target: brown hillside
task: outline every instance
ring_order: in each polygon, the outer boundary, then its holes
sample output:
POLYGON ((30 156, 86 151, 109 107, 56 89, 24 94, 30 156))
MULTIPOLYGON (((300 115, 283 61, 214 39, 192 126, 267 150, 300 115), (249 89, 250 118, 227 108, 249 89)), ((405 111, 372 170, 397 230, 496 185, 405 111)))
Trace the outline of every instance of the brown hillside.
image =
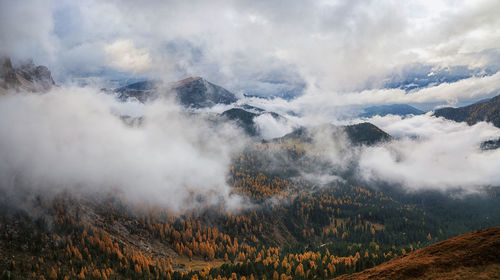
POLYGON ((361 272, 349 275, 345 275, 335 278, 337 280, 345 280, 354 279, 358 280, 367 279, 500 279, 500 227, 477 231, 455 237, 416 251, 389 261, 373 268, 365 270, 361 272))

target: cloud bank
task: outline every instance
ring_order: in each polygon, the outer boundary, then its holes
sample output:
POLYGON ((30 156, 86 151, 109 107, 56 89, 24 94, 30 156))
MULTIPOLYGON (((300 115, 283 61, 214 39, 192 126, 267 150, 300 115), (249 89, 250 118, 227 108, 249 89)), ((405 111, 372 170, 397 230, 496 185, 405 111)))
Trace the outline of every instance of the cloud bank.
POLYGON ((58 88, 45 95, 23 94, 0 96, 0 177, 3 190, 11 191, 23 187, 44 192, 67 190, 85 193, 96 192, 118 191, 131 201, 147 201, 175 210, 182 210, 199 206, 194 198, 198 197, 206 200, 200 204, 222 203, 228 206, 236 204, 240 197, 231 194, 226 182, 229 166, 233 155, 241 150, 246 140, 238 130, 227 124, 215 125, 200 117, 183 114, 180 108, 171 101, 165 100, 146 105, 119 103, 112 97, 88 88, 58 88), (135 112, 143 115, 144 120, 142 126, 128 126, 113 112, 135 112))
POLYGON ((500 130, 492 125, 484 122, 479 123, 472 126, 426 115, 422 115, 403 119, 398 116, 375 117, 370 121, 399 139, 383 145, 363 148, 359 156, 359 176, 368 181, 383 181, 400 184, 412 190, 425 189, 438 189, 443 190, 455 188, 462 188, 467 191, 474 192, 485 186, 500 186, 500 176, 498 172, 500 165, 500 150, 481 150, 480 146, 483 141, 500 138, 500 130))

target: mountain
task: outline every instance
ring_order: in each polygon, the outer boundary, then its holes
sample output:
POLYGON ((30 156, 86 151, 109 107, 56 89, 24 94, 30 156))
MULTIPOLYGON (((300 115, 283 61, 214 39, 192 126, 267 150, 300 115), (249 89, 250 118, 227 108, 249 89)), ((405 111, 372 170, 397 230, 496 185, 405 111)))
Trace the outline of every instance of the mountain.
POLYGON ((439 109, 434 111, 434 116, 441 117, 458 122, 466 122, 470 125, 474 124, 481 121, 485 121, 490 122, 497 127, 500 127, 500 95, 488 100, 476 103, 463 107, 456 108, 448 107, 439 109))
POLYGON ((340 133, 345 132, 352 144, 357 145, 372 145, 393 139, 390 135, 371 123, 365 122, 357 124, 337 127, 338 126, 331 125, 309 128, 302 127, 282 137, 274 140, 282 142, 288 140, 299 140, 303 142, 312 142, 312 137, 314 133, 322 130, 329 129, 333 131, 333 137, 336 137, 340 133))
POLYGON ((199 77, 185 79, 178 82, 173 85, 172 88, 177 94, 177 96, 182 104, 189 107, 199 108, 206 107, 210 107, 217 104, 230 104, 236 102, 237 100, 236 96, 229 91, 217 85, 211 83, 199 77))
POLYGON ((250 112, 240 108, 232 108, 222 113, 222 116, 230 120, 236 121, 236 122, 239 126, 243 128, 248 135, 253 136, 257 135, 257 129, 256 129, 254 121, 253 122, 254 117, 258 116, 260 114, 250 112))
MULTIPOLYGON (((160 81, 150 80, 138 82, 116 89, 115 92, 120 100, 125 101, 130 98, 134 98, 142 102, 155 99, 162 95, 174 94, 179 103, 189 108, 202 108, 211 107, 218 104, 228 105, 237 101, 236 96, 229 91, 217 85, 211 83, 199 77, 190 77, 164 87, 160 81)), ((246 104, 224 111, 221 115, 224 119, 234 121, 250 136, 257 136, 259 132, 254 121, 254 118, 263 114, 269 114, 277 120, 283 120, 284 118, 276 113, 272 112, 267 112, 263 109, 246 104)))
POLYGON ((345 126, 343 127, 349 138, 352 143, 356 145, 362 145, 364 144, 369 145, 373 145, 382 142, 389 141, 392 137, 387 133, 373 124, 366 122, 357 124, 345 126))
POLYGON ((361 272, 349 275, 345 275, 335 278, 336 280, 391 279, 498 279, 500 275, 500 227, 495 227, 458 236, 396 258, 373 268, 368 269, 361 272))
POLYGON ((151 80, 134 83, 117 89, 115 91, 121 100, 126 100, 130 98, 135 98, 142 102, 157 98, 162 95, 167 95, 171 93, 174 93, 177 100, 184 106, 192 108, 204 108, 213 106, 217 104, 230 104, 236 102, 237 100, 236 96, 229 91, 217 85, 211 83, 200 77, 190 77, 169 85, 163 86, 160 81, 151 80))
POLYGON ((363 108, 364 112, 359 115, 359 117, 364 117, 368 118, 377 115, 382 116, 389 115, 389 114, 402 116, 411 115, 417 115, 424 114, 425 112, 406 104, 393 104, 391 105, 386 105, 374 106, 363 108))
POLYGON ((6 57, 0 57, 0 93, 4 93, 9 90, 33 92, 48 92, 55 84, 50 72, 46 66, 36 66, 31 59, 26 63, 22 64, 18 67, 13 66, 10 58, 6 57))
POLYGON ((221 115, 225 118, 236 122, 240 127, 244 129, 246 133, 250 136, 255 136, 259 135, 259 132, 255 122, 254 123, 254 118, 261 115, 265 114, 269 114, 276 120, 286 120, 285 118, 278 114, 274 112, 268 112, 260 108, 245 104, 240 108, 233 108, 223 112, 221 115))

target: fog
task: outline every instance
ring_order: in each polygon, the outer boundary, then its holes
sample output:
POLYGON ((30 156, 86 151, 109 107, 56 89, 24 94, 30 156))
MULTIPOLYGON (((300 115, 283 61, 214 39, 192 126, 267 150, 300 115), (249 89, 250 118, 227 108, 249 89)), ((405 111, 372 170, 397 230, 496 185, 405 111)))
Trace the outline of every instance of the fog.
POLYGON ((472 126, 426 115, 402 119, 397 116, 377 117, 370 120, 392 135, 400 138, 383 145, 363 148, 360 155, 359 166, 359 175, 368 181, 379 180, 400 184, 412 190, 425 189, 436 189, 443 190, 455 188, 460 188, 469 192, 475 192, 485 186, 500 186, 500 175, 498 171, 500 167, 500 150, 481 150, 480 146, 483 141, 500 138, 500 129, 488 123, 481 122, 472 126))
POLYGON ((243 133, 229 124, 215 124, 198 115, 188 115, 172 100, 161 100, 150 104, 126 103, 117 102, 112 96, 103 94, 93 88, 57 88, 46 94, 13 94, 0 97, 0 175, 3 189, 12 192, 19 188, 25 188, 44 193, 55 193, 65 190, 84 193, 96 193, 117 192, 129 200, 137 202, 148 202, 175 210, 184 210, 203 205, 220 204, 229 207, 239 204, 239 197, 232 194, 226 182, 231 158, 242 149, 246 141, 243 133), (141 126, 128 126, 121 120, 117 113, 142 115, 144 120, 141 126), (196 204, 195 195, 205 201, 196 204))

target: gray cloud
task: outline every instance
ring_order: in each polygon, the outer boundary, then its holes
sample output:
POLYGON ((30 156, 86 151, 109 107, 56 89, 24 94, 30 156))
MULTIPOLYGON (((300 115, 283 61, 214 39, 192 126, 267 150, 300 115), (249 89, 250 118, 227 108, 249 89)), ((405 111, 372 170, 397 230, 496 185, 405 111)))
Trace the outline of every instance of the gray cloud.
POLYGON ((266 94, 284 90, 301 90, 303 85, 307 94, 321 94, 330 99, 339 99, 339 93, 356 92, 367 87, 376 88, 389 73, 411 63, 419 63, 441 67, 461 65, 473 68, 491 66, 498 62, 493 50, 498 50, 500 22, 496 16, 500 11, 499 1, 487 0, 472 3, 468 1, 349 1, 345 2, 311 1, 149 1, 143 4, 132 1, 34 1, 2 2, 2 29, 0 34, 3 44, 1 52, 18 56, 34 56, 36 62, 50 65, 59 79, 63 80, 69 76, 86 76, 101 73, 105 69, 132 74, 160 78, 170 81, 190 75, 201 76, 236 91, 243 90, 252 93, 266 94), (112 54, 105 48, 121 40, 129 41, 145 57, 150 56, 153 67, 140 67, 140 71, 114 62, 112 54))

